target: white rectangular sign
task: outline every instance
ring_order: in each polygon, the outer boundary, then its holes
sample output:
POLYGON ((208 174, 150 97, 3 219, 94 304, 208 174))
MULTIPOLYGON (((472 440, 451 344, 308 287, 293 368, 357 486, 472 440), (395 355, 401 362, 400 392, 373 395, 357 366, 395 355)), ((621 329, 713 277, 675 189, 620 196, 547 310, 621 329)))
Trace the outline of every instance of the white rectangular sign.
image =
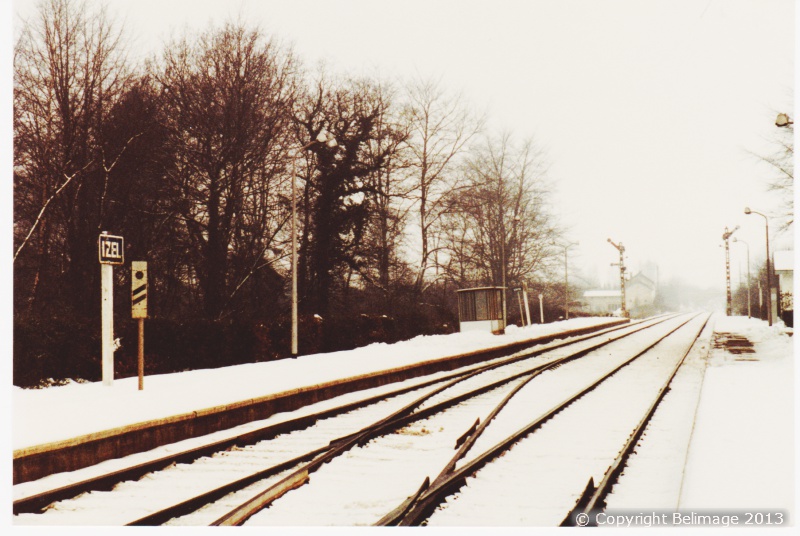
POLYGON ((101 264, 113 264, 120 265, 124 263, 124 244, 123 237, 105 234, 101 234, 98 239, 99 251, 99 260, 101 264))

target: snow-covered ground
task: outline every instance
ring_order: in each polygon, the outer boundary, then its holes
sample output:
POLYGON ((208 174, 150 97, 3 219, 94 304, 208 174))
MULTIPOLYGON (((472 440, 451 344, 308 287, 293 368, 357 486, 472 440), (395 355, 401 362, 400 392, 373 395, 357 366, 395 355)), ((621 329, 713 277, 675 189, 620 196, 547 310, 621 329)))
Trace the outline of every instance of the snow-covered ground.
POLYGON ((504 335, 497 336, 487 332, 471 332, 433 336, 421 336, 391 345, 379 343, 348 351, 310 355, 276 361, 145 377, 143 391, 138 391, 138 379, 134 377, 114 381, 112 386, 104 386, 102 382, 76 383, 43 389, 13 389, 13 421, 12 446, 14 450, 49 443, 138 423, 251 399, 353 376, 389 369, 481 349, 495 347, 563 331, 608 323, 618 319, 589 317, 520 328, 511 325, 504 335))
MULTIPOLYGON (((714 349, 707 366, 687 461, 679 505, 680 509, 717 508, 747 508, 780 509, 790 511, 790 519, 794 519, 795 491, 795 367, 791 339, 782 326, 767 327, 765 322, 743 317, 720 317, 716 319, 715 332, 743 335, 754 344, 755 354, 733 354, 722 349, 714 349)), ((800 524, 795 519, 792 524, 796 527, 800 524)))
MULTIPOLYGON (((688 452, 677 506, 683 510, 698 508, 755 508, 788 510, 793 525, 795 493, 794 388, 793 341, 783 326, 768 327, 765 322, 745 318, 716 315, 712 319, 716 332, 739 333, 754 343, 755 354, 734 355, 721 348, 712 350, 706 366, 688 452)), ((116 380, 111 388, 96 384, 75 384, 38 390, 13 389, 14 448, 36 445, 106 429, 228 403, 346 377, 531 338, 557 330, 572 329, 608 319, 575 319, 565 322, 512 330, 504 336, 474 333, 419 338, 393 345, 378 344, 347 352, 325 355, 305 356, 298 359, 168 375, 145 377, 145 391, 137 391, 137 378, 116 380)))

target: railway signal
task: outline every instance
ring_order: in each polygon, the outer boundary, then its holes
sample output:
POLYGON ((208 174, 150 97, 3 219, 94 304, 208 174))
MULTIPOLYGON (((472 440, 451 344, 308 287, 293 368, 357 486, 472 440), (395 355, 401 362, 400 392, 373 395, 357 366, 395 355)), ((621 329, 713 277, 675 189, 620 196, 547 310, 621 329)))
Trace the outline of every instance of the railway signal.
MULTIPOLYGON (((625 249, 623 243, 616 244, 609 238, 607 241, 619 251, 620 255, 619 267, 620 271, 621 306, 621 313, 624 318, 629 316, 626 306, 625 281, 625 276, 624 255, 625 249)), ((617 263, 612 263, 613 267, 617 263)))
POLYGON ((725 251, 726 273, 726 316, 732 316, 732 294, 731 289, 730 266, 729 241, 730 238, 739 227, 738 224, 734 229, 729 231, 727 226, 722 236, 724 243, 725 251))
POLYGON ((124 264, 124 242, 123 237, 110 235, 104 230, 98 237, 98 255, 101 266, 101 351, 102 381, 104 386, 112 386, 114 374, 113 361, 113 354, 116 349, 113 333, 113 265, 124 264))
POLYGON ((132 318, 137 319, 138 323, 138 386, 139 390, 143 390, 144 363, 144 319, 147 318, 147 299, 148 295, 147 264, 145 261, 133 261, 131 267, 131 292, 132 318))

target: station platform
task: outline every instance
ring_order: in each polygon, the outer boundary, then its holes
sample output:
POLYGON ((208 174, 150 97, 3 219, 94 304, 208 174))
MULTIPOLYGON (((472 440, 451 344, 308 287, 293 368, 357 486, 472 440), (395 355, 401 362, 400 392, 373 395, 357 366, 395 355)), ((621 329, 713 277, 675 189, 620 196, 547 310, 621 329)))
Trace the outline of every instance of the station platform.
POLYGON ((518 328, 510 326, 503 335, 475 332, 420 337, 394 344, 374 344, 349 351, 310 355, 276 361, 145 377, 143 390, 138 390, 138 377, 116 379, 110 387, 100 382, 71 384, 41 389, 13 389, 13 433, 14 483, 31 481, 57 472, 71 471, 102 461, 140 452, 197 435, 212 433, 348 393, 473 364, 569 335, 578 335, 624 323, 629 320, 610 317, 588 317, 518 328))

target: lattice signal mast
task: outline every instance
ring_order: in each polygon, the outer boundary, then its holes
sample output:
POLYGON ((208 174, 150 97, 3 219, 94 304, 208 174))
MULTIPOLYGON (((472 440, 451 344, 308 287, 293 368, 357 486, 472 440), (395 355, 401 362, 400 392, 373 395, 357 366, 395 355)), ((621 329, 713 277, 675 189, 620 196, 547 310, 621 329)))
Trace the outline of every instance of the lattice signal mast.
POLYGON ((609 237, 608 242, 618 250, 620 254, 620 259, 619 263, 613 263, 610 265, 614 266, 618 265, 620 270, 621 306, 622 317, 628 317, 629 315, 626 306, 625 279, 625 274, 624 255, 625 249, 622 243, 616 244, 609 237))
POLYGON ((733 233, 739 228, 738 224, 734 229, 730 230, 726 227, 722 236, 724 243, 725 251, 726 273, 726 316, 732 316, 732 293, 731 288, 730 265, 729 240, 733 233))

